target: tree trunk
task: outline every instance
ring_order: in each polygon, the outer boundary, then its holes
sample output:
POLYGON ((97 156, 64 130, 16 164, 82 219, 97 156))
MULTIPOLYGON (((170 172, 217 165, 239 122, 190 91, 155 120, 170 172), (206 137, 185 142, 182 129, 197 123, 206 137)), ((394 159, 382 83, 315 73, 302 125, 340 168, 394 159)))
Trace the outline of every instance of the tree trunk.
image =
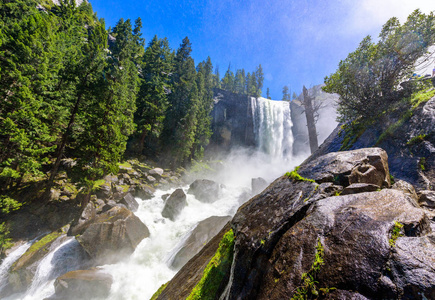
POLYGON ((312 99, 310 98, 308 94, 308 90, 303 85, 303 92, 305 112, 306 115, 308 131, 311 154, 312 153, 318 148, 318 144, 317 133, 315 124, 314 111, 312 103, 312 99))
POLYGON ((51 171, 50 177, 47 183, 46 188, 44 195, 44 199, 48 197, 49 192, 59 168, 61 159, 69 136, 71 133, 72 126, 74 122, 76 114, 77 114, 80 103, 82 98, 82 94, 79 94, 72 112, 71 113, 68 125, 66 129, 66 130, 62 136, 62 139, 59 148, 58 148, 56 160, 54 165, 51 171))

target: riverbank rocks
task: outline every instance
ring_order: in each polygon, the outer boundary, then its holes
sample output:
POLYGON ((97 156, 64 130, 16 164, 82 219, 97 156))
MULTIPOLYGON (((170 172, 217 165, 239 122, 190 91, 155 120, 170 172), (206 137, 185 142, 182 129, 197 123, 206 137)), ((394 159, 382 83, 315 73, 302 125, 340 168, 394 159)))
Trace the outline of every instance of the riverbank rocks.
POLYGON ((308 159, 302 164, 298 173, 302 176, 312 179, 319 183, 326 182, 333 182, 338 185, 347 186, 354 183, 361 183, 374 184, 380 187, 390 187, 391 183, 389 174, 387 153, 382 148, 365 148, 351 151, 335 152, 324 155, 316 159, 308 159))
POLYGON ((116 206, 108 211, 97 216, 87 227, 82 234, 76 237, 78 241, 89 255, 99 263, 113 263, 122 259, 124 255, 130 255, 141 241, 145 238, 149 236, 149 230, 131 211, 123 207, 116 206))
POLYGON ((198 179, 193 182, 189 187, 188 194, 193 194, 197 200, 202 201, 200 202, 210 203, 214 202, 218 200, 222 193, 222 185, 214 181, 205 179, 198 179))
POLYGON ((59 299, 68 300, 85 299, 104 298, 108 297, 113 280, 112 276, 97 269, 92 269, 90 270, 78 270, 69 272, 57 278, 54 283, 55 291, 55 296, 48 299, 52 300, 59 299))
POLYGON ((186 263, 202 249, 206 243, 208 243, 213 237, 217 235, 222 228, 231 220, 231 216, 212 216, 198 223, 198 224, 189 234, 187 238, 183 240, 181 244, 176 248, 180 249, 178 251, 171 260, 171 268, 177 269, 181 267, 186 263))
POLYGON ((137 211, 139 207, 139 205, 138 203, 133 196, 129 193, 127 195, 122 198, 119 202, 120 203, 124 205, 130 210, 133 212, 137 211))
POLYGON ((166 199, 165 204, 162 212, 162 216, 171 220, 174 221, 176 217, 180 214, 183 209, 187 204, 186 197, 186 195, 182 189, 177 189, 166 199))

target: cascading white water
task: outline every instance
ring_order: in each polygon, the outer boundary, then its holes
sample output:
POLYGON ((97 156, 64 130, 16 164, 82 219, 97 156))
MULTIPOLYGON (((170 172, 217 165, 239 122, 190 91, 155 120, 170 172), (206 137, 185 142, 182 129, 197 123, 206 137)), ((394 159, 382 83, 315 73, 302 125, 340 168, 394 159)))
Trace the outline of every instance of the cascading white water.
POLYGON ((255 137, 258 149, 263 152, 271 156, 272 159, 287 160, 291 158, 293 139, 291 128, 292 126, 289 103, 285 101, 278 101, 261 98, 253 98, 252 96, 251 101, 255 137))
POLYGON ((7 282, 9 268, 13 265, 13 263, 21 257, 27 250, 30 246, 31 246, 32 242, 27 242, 16 249, 7 256, 3 261, 0 266, 0 293, 5 286, 7 282))
MULTIPOLYGON (((116 264, 102 266, 103 272, 113 275, 113 282, 108 300, 149 299, 158 288, 172 278, 178 270, 170 267, 170 260, 179 248, 180 244, 199 222, 211 216, 233 216, 240 205, 240 195, 250 190, 251 178, 262 176, 269 182, 293 168, 301 159, 291 159, 293 138, 291 131, 291 123, 289 106, 287 102, 281 101, 273 101, 262 98, 252 98, 251 102, 252 108, 255 135, 258 151, 254 153, 239 149, 231 153, 226 159, 226 168, 211 178, 226 185, 221 198, 213 203, 203 203, 199 201, 192 195, 187 195, 187 205, 175 221, 163 218, 161 214, 165 203, 160 197, 175 190, 164 191, 158 190, 152 199, 143 201, 138 198, 139 208, 135 213, 148 228, 151 236, 142 241, 131 256, 116 264)), ((75 251, 80 252, 76 240, 72 238, 66 241, 51 251, 39 264, 32 285, 26 293, 21 295, 13 295, 8 299, 42 299, 54 293, 54 278, 72 270, 78 269, 80 265, 73 262, 78 259, 75 251)), ((182 188, 187 193, 188 185, 182 188)), ((16 257, 10 260, 16 260, 19 256, 18 252, 16 257)))
MULTIPOLYGON (((162 194, 174 192, 172 191, 157 191, 154 198, 140 202, 139 210, 135 214, 146 224, 150 231, 150 237, 145 239, 140 243, 131 257, 117 264, 104 266, 103 270, 113 276, 114 280, 109 298, 113 300, 134 299, 149 299, 160 286, 170 280, 179 271, 169 268, 169 261, 178 247, 178 243, 201 221, 211 216, 219 216, 234 215, 238 205, 239 188, 227 186, 222 197, 214 203, 203 203, 199 201, 192 195, 187 195, 187 205, 175 221, 163 218, 161 214, 165 203, 161 198, 162 194)), ((184 187, 185 193, 188 187, 184 187)))

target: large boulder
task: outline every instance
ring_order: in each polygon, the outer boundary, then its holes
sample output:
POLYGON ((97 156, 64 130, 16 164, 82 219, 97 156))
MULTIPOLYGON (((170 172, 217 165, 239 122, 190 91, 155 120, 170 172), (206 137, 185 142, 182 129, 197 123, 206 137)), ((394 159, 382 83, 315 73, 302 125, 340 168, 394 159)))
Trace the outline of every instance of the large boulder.
POLYGON ((154 188, 148 185, 144 184, 141 184, 136 187, 134 196, 139 198, 143 200, 151 199, 154 196, 155 190, 154 188))
POLYGON ((203 179, 198 179, 193 182, 189 187, 188 194, 193 194, 199 201, 203 202, 210 203, 214 202, 218 200, 222 193, 222 186, 218 183, 211 180, 203 179))
POLYGON ((201 250, 204 246, 207 243, 231 220, 231 216, 212 216, 198 223, 195 227, 181 243, 177 248, 176 254, 171 259, 171 268, 177 269, 181 267, 201 250))
POLYGON ((134 212, 138 210, 139 206, 138 202, 135 199, 130 193, 126 193, 128 194, 126 195, 119 201, 120 203, 125 205, 128 209, 134 212))
POLYGON ((374 184, 380 187, 384 186, 387 187, 391 186, 388 164, 388 157, 386 152, 380 148, 366 148, 356 150, 330 153, 315 159, 310 159, 303 163, 298 171, 301 176, 313 179, 318 183, 327 182, 333 182, 343 186, 347 186, 353 183, 363 183, 374 184))
POLYGON ((139 243, 150 234, 148 228, 131 211, 124 207, 116 206, 108 211, 97 216, 87 227, 82 234, 76 237, 78 241, 89 255, 99 263, 113 263, 121 259, 125 255, 131 254, 139 243))
MULTIPOLYGON (((315 182, 296 177, 281 176, 262 192, 241 206, 231 222, 235 240, 232 267, 220 282, 212 282, 219 286, 226 285, 225 289, 212 297, 218 299, 273 299, 292 298, 321 299, 435 299, 435 234, 431 231, 435 226, 431 212, 418 205, 410 187, 405 184, 398 185, 394 188, 384 188, 389 185, 388 166, 384 164, 382 149, 342 152, 318 158, 319 167, 309 161, 301 166, 300 174, 307 178, 314 178, 315 182), (383 189, 364 183, 349 184, 349 176, 354 168, 368 163, 384 176, 383 189), (344 195, 337 196, 344 187, 349 187, 344 195), (376 187, 376 191, 361 192, 361 188, 372 190, 376 187)), ((194 282, 184 283, 179 280, 190 275, 196 276, 190 268, 206 260, 204 253, 191 259, 168 285, 159 299, 176 299, 176 287, 188 296, 191 289, 200 279, 195 277, 194 282)))
POLYGON ((165 204, 162 212, 162 216, 171 220, 174 221, 176 217, 180 214, 183 209, 187 204, 186 197, 186 195, 182 189, 176 189, 169 197, 165 202, 165 204))
POLYGON ((54 299, 72 300, 79 299, 107 298, 109 294, 113 279, 111 275, 104 273, 97 269, 92 269, 90 270, 78 270, 69 272, 57 278, 54 283, 55 291, 54 299))

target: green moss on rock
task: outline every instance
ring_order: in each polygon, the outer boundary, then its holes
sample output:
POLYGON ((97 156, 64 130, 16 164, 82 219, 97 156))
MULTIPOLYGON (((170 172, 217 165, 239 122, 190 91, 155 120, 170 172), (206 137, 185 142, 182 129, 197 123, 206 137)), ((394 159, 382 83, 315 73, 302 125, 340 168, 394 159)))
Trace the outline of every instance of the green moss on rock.
POLYGON ((292 170, 294 171, 288 172, 284 175, 296 181, 304 181, 316 183, 315 182, 313 179, 311 179, 303 177, 297 173, 300 167, 299 166, 292 170))
POLYGON ((232 230, 229 230, 223 237, 215 254, 206 267, 200 280, 192 290, 190 295, 187 298, 187 300, 214 300, 224 280, 229 273, 233 257, 234 245, 234 234, 232 230))
POLYGON ((168 284, 170 282, 168 282, 164 284, 160 286, 160 287, 153 295, 150 300, 156 300, 160 294, 161 294, 168 284))

